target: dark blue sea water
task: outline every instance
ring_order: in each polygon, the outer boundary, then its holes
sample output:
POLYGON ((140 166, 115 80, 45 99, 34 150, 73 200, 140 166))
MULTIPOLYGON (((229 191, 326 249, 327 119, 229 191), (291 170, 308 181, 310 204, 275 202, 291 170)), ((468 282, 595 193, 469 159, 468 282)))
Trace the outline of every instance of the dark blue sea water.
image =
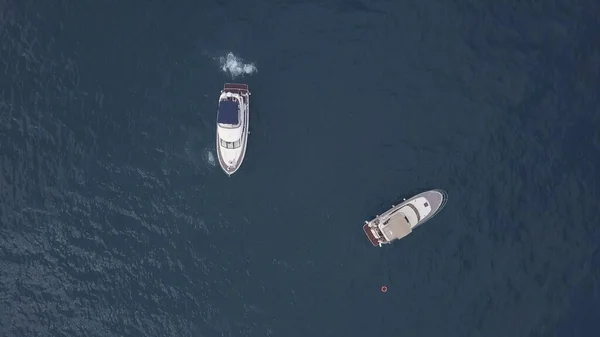
POLYGON ((600 162, 600 4, 592 1, 377 1, 373 0, 301 1, 81 1, 0 0, 0 336, 460 336, 598 336, 600 311, 600 196, 598 166, 600 162), (249 150, 241 170, 228 178, 215 163, 216 100, 224 82, 248 83, 252 92, 249 150), (434 187, 448 191, 449 202, 440 214, 403 240, 381 248, 371 246, 361 229, 362 223, 401 199, 434 187), (220 59, 231 52, 258 71, 236 77, 221 69, 220 59))

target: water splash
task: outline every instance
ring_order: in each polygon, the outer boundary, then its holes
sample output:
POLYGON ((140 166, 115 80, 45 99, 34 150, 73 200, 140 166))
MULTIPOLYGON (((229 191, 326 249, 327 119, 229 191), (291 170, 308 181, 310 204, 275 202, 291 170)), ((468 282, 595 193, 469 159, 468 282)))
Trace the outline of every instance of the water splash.
POLYGON ((210 165, 214 167, 216 166, 216 161, 215 156, 211 150, 207 149, 204 152, 203 157, 204 161, 210 165))
POLYGON ((218 57, 222 71, 227 73, 233 78, 242 75, 250 75, 258 71, 257 67, 252 63, 245 63, 244 60, 230 52, 225 56, 218 57))

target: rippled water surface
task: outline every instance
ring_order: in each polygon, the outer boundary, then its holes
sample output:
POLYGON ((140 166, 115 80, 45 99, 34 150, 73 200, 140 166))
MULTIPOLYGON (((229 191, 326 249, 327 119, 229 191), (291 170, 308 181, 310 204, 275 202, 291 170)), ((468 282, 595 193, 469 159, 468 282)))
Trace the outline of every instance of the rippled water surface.
POLYGON ((0 0, 0 336, 595 336, 600 326, 598 202, 600 51, 600 6, 591 1, 499 2, 372 1, 242 2, 78 1, 0 0), (252 92, 249 150, 242 168, 230 178, 222 173, 215 158, 215 106, 222 84, 229 81, 248 83, 252 92), (434 187, 448 191, 450 201, 439 215, 401 242, 373 249, 361 229, 363 222, 403 198, 434 187))

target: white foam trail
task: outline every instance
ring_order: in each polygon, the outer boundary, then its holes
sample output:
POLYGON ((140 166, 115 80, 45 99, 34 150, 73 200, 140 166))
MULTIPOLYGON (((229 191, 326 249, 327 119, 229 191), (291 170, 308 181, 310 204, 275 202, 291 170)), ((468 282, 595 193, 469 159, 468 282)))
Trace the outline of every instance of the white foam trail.
POLYGON ((210 149, 205 149, 203 157, 204 157, 204 161, 206 162, 213 167, 216 166, 216 160, 215 156, 210 149))
POLYGON ((219 57, 219 60, 222 71, 229 73, 232 78, 242 75, 250 75, 258 71, 257 67, 252 63, 244 63, 244 60, 236 56, 231 52, 224 56, 219 57))

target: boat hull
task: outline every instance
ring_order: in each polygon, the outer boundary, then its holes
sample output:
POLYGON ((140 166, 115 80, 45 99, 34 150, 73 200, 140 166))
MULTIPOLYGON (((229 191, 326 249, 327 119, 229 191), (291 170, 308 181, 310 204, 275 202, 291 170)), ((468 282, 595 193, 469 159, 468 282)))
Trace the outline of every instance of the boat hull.
POLYGON ((231 163, 226 162, 224 152, 229 150, 221 145, 218 125, 217 124, 216 141, 216 147, 217 155, 220 166, 224 173, 230 176, 239 170, 245 157, 249 132, 249 121, 250 99, 249 101, 250 92, 247 84, 231 83, 226 83, 223 90, 221 91, 221 95, 229 93, 239 96, 243 102, 242 107, 242 119, 240 143, 239 151, 237 151, 235 160, 231 163))
POLYGON ((383 244, 389 244, 397 239, 388 240, 381 236, 382 224, 396 215, 399 210, 408 206, 415 210, 415 214, 418 220, 411 224, 410 232, 411 231, 428 221, 440 212, 444 208, 448 198, 446 191, 435 189, 420 193, 410 198, 405 200, 401 203, 393 206, 388 210, 370 221, 367 221, 363 227, 363 229, 367 237, 373 246, 380 246, 383 244), (422 201, 425 200, 426 207, 421 208, 421 210, 429 211, 421 217, 419 211, 414 205, 415 205, 417 201, 422 201))

